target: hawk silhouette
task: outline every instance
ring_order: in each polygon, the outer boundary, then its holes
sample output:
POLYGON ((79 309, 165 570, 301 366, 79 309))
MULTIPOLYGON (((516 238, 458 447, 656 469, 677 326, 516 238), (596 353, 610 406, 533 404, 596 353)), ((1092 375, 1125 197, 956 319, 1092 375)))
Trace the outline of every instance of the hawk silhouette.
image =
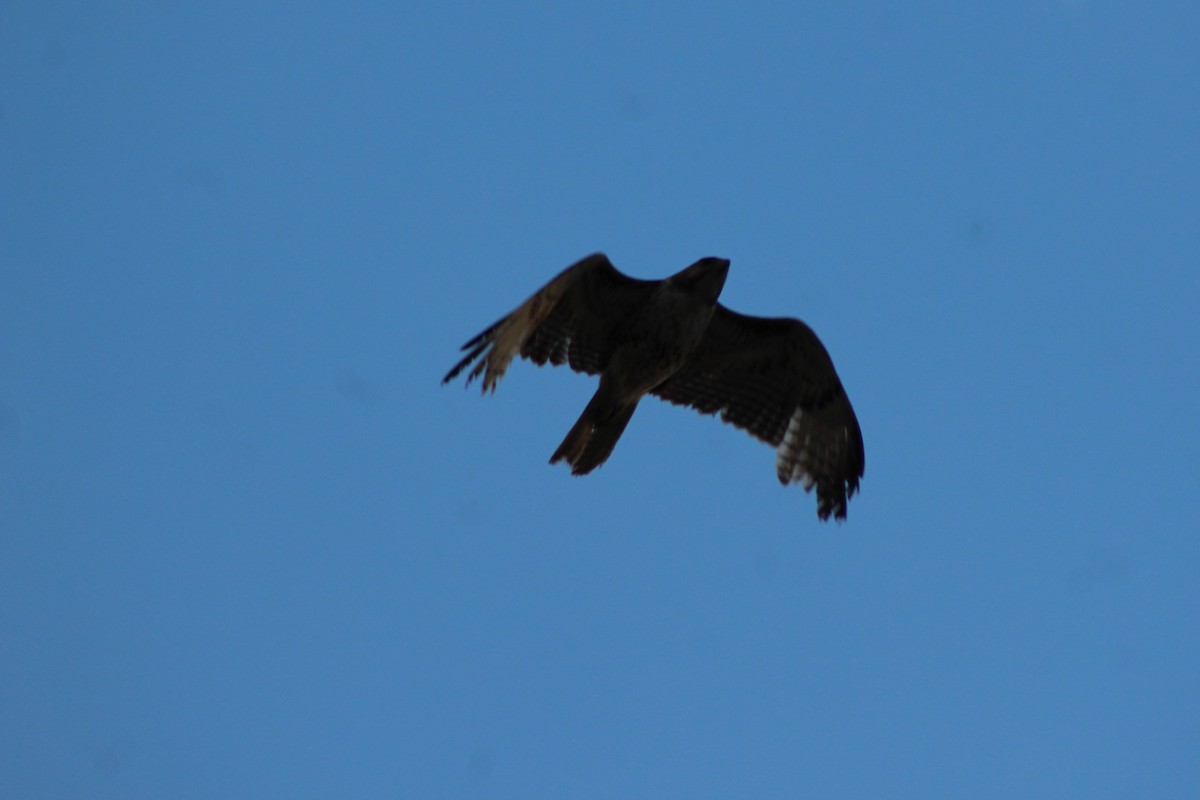
POLYGON ((569 365, 574 371, 600 375, 599 388, 549 461, 566 461, 574 474, 584 475, 605 462, 645 394, 716 415, 776 448, 776 471, 781 484, 800 483, 807 492, 816 487, 818 517, 845 519, 847 501, 857 490, 866 465, 860 427, 830 357, 813 331, 798 319, 754 317, 733 312, 717 302, 731 262, 723 258, 704 258, 665 280, 636 280, 618 271, 603 253, 595 253, 571 265, 512 312, 463 345, 466 355, 442 378, 445 385, 478 359, 466 375, 466 385, 482 375, 482 392, 493 391, 517 354, 538 364, 569 365))

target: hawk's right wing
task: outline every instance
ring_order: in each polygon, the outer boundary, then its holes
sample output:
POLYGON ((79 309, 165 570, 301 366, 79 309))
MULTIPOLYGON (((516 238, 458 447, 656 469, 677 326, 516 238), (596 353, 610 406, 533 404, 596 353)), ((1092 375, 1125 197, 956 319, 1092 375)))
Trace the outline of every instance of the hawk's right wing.
POLYGON ((685 367, 650 392, 672 403, 690 406, 703 414, 719 413, 722 420, 737 426, 775 448, 777 475, 784 485, 799 481, 807 491, 816 486, 819 518, 845 518, 847 498, 857 491, 865 462, 862 436, 858 421, 826 349, 809 327, 797 319, 757 317, 736 313, 719 304, 700 343, 685 367))
POLYGON ((634 279, 618 271, 603 253, 596 253, 582 259, 564 270, 511 313, 468 341, 461 349, 469 352, 444 377, 442 383, 447 383, 477 359, 481 359, 467 373, 466 384, 483 375, 482 391, 493 391, 515 356, 519 355, 538 364, 568 365, 575 371, 597 374, 606 367, 620 337, 624 323, 643 304, 649 301, 660 282, 634 279))

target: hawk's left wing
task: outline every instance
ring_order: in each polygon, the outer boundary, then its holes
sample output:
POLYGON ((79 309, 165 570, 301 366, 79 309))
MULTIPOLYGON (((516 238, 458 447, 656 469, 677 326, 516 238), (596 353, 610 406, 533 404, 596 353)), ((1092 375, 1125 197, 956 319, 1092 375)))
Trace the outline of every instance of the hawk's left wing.
POLYGON ((632 278, 618 271, 603 253, 593 253, 565 269, 512 312, 467 342, 461 349, 468 352, 443 379, 443 384, 449 382, 474 361, 480 359, 467 373, 466 384, 483 374, 483 392, 493 391, 517 354, 538 364, 568 365, 575 371, 596 374, 603 371, 623 334, 625 324, 641 305, 649 301, 660 282, 632 278))
POLYGON ((819 518, 845 518, 847 498, 854 494, 864 473, 865 460, 861 430, 830 357, 813 331, 800 320, 785 318, 764 318, 738 314, 718 304, 702 341, 685 367, 650 393, 675 404, 689 405, 704 414, 720 413, 721 419, 745 430, 777 449, 776 470, 781 483, 801 482, 807 492, 816 485, 819 518))

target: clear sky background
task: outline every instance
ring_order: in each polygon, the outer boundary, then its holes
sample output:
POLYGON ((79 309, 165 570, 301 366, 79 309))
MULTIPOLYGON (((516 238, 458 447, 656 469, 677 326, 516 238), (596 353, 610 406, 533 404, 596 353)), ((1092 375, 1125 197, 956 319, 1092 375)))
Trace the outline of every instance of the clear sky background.
POLYGON ((1193 798, 1200 796, 1200 425, 1200 8, 1198 4, 1022 0, 1004 3, 843 4, 761 3, 12 3, 0 19, 0 796, 14 798, 442 797, 1193 798), (635 277, 663 277, 708 254, 733 259, 723 301, 740 312, 803 317, 829 347, 865 430, 867 475, 843 525, 818 523, 813 496, 777 485, 770 449, 719 422, 650 399, 641 406, 608 464, 583 480, 546 461, 594 391, 594 378, 516 363, 493 398, 438 384, 463 343, 580 256, 599 249, 635 277))

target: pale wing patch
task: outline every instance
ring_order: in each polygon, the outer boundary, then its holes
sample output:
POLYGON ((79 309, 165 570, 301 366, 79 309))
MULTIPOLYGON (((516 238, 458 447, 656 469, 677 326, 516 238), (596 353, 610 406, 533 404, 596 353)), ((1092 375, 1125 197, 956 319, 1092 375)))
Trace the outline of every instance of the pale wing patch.
POLYGON ((471 351, 443 378, 443 383, 450 381, 464 368, 486 351, 486 355, 471 368, 466 377, 466 386, 483 374, 482 393, 494 392, 512 361, 532 334, 552 312, 581 269, 588 267, 589 263, 581 262, 564 271, 510 314, 468 342, 462 349, 471 351))
POLYGON ((785 485, 795 482, 800 482, 806 492, 810 491, 816 482, 811 472, 811 434, 804 422, 804 411, 797 407, 792 416, 785 433, 777 449, 776 458, 777 475, 781 483, 785 485))

